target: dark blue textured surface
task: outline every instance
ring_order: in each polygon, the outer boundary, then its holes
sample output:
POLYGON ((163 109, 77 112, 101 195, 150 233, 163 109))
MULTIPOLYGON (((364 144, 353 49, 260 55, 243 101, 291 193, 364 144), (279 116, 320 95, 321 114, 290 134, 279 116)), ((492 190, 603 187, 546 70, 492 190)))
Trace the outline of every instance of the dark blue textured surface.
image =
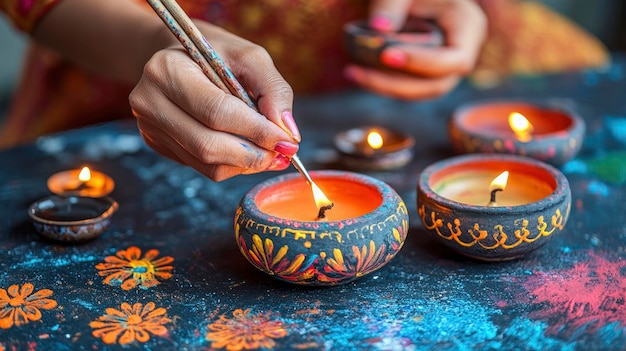
POLYGON ((238 202, 246 191, 277 173, 242 176, 220 183, 212 182, 195 172, 158 156, 143 144, 132 122, 118 122, 41 138, 36 144, 0 152, 0 289, 31 282, 35 290, 50 289, 57 306, 41 310, 41 319, 0 330, 0 350, 133 349, 162 350, 204 350, 217 346, 205 337, 221 316, 230 321, 236 309, 249 310, 248 319, 258 315, 279 325, 282 332, 269 338, 276 349, 346 350, 623 350, 626 343, 626 143, 626 83, 623 59, 617 57, 615 65, 599 71, 514 79, 490 90, 478 90, 466 83, 444 98, 426 102, 401 102, 359 92, 296 98, 295 114, 302 131, 301 159, 311 169, 333 168, 331 144, 335 133, 354 126, 376 124, 397 126, 416 137, 414 161, 401 171, 368 173, 390 184, 403 198, 410 213, 410 231, 404 247, 388 265, 358 281, 332 288, 306 288, 283 283, 256 270, 239 254, 233 235, 233 217, 238 202), (557 100, 571 104, 587 122, 587 135, 580 155, 560 168, 570 181, 574 206, 566 229, 541 249, 520 260, 502 263, 482 263, 462 258, 432 241, 423 229, 416 210, 416 185, 419 174, 428 164, 453 155, 446 131, 446 122, 454 108, 466 102, 509 97, 536 100, 557 100), (117 183, 111 196, 121 204, 107 232, 94 241, 74 246, 50 242, 39 236, 30 222, 26 210, 33 201, 47 196, 46 179, 54 173, 84 165, 109 174, 117 183), (113 308, 119 309, 123 302, 155 305, 167 311, 166 335, 152 335, 147 342, 134 341, 130 346, 108 345, 91 333, 96 329, 88 325, 113 308), (117 284, 104 284, 96 266, 109 257, 132 246, 140 247, 142 255, 153 248, 159 251, 158 257, 172 257, 172 276, 151 287, 123 289, 117 284))

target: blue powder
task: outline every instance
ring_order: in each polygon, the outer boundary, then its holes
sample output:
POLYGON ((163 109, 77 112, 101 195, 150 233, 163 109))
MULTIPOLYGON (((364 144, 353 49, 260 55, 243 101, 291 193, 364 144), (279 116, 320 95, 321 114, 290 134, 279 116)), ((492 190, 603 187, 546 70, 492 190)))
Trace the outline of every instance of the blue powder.
POLYGON ((622 143, 626 143, 626 116, 607 116, 604 118, 605 128, 607 131, 613 138, 622 143))
POLYGON ((548 337, 544 335, 547 325, 546 323, 537 321, 532 321, 524 317, 517 317, 505 331, 503 336, 520 340, 518 344, 523 344, 526 346, 525 350, 536 351, 552 350, 569 351, 574 351, 576 348, 576 343, 568 343, 564 341, 548 337))
POLYGON ((604 197, 605 197, 609 196, 610 192, 610 190, 607 185, 599 181, 595 180, 591 180, 588 185, 587 189, 590 193, 604 197))
MULTIPOLYGON (((498 329, 491 320, 491 316, 502 313, 498 310, 486 307, 466 293, 461 285, 455 282, 449 281, 434 290, 434 296, 425 296, 398 304, 398 300, 404 299, 408 296, 421 296, 416 290, 414 295, 407 291, 419 289, 419 285, 413 286, 408 285, 395 296, 390 296, 388 291, 383 296, 376 292, 371 292, 365 296, 355 292, 354 296, 360 296, 357 310, 347 309, 338 310, 332 315, 317 315, 309 319, 286 319, 285 323, 291 325, 290 335, 301 335, 310 337, 317 334, 320 342, 327 349, 347 349, 362 348, 376 350, 429 350, 435 348, 462 351, 479 349, 498 334, 498 329)), ((333 309, 329 306, 319 306, 320 309, 333 309)))
POLYGON ((588 172, 588 167, 586 163, 582 161, 577 159, 574 159, 564 164, 562 168, 563 173, 568 174, 584 174, 588 172))

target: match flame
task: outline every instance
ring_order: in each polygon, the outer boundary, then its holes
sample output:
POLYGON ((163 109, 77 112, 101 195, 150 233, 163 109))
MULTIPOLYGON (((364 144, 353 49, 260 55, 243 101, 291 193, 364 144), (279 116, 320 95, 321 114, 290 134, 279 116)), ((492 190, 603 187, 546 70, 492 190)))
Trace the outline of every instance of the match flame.
POLYGON ((78 177, 80 181, 84 182, 88 182, 91 178, 91 173, 89 168, 87 167, 83 167, 78 177))
POLYGON ((332 205, 333 203, 329 200, 321 189, 314 183, 311 184, 314 200, 318 209, 320 209, 323 207, 327 207, 332 205))
POLYGON ((525 116, 518 112, 514 112, 509 115, 508 123, 510 127, 516 135, 519 140, 523 142, 531 141, 529 140, 533 139, 531 135, 534 129, 533 126, 525 116))
POLYGON ((367 138, 367 142, 369 146, 373 149, 380 149, 383 145, 383 139, 380 133, 379 133, 375 131, 371 131, 368 135, 367 138))
POLYGON ((508 171, 504 171, 495 178, 492 181, 490 185, 489 191, 500 190, 504 190, 506 187, 508 180, 509 173, 508 171))

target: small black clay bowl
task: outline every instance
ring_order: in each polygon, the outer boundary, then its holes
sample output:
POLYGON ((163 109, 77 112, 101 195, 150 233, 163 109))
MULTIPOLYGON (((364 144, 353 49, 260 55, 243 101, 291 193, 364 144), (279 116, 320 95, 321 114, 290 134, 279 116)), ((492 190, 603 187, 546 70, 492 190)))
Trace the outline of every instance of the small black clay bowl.
POLYGON ((339 154, 341 164, 350 170, 373 171, 383 171, 399 169, 403 167, 411 161, 414 155, 413 149, 415 142, 413 137, 395 130, 391 130, 380 126, 365 126, 363 127, 358 127, 343 131, 337 134, 334 139, 334 145, 339 154), (379 148, 375 149, 368 145, 367 139, 370 132, 376 132, 381 136, 383 144, 379 148))
POLYGON ((566 177, 553 166, 531 158, 514 155, 500 154, 468 154, 447 159, 432 164, 424 169, 420 176, 417 188, 418 192, 417 201, 418 213, 426 230, 439 242, 461 254, 484 261, 503 261, 519 258, 543 246, 554 236, 563 230, 569 216, 571 204, 571 191, 566 177), (488 206, 490 199, 489 187, 492 180, 505 170, 510 172, 505 189, 497 193, 497 207, 488 206))
POLYGON ((463 105, 455 110, 449 122, 448 130, 454 150, 459 153, 502 153, 513 154, 531 157, 559 167, 574 157, 581 148, 585 132, 585 124, 583 119, 566 107, 537 104, 519 100, 490 100, 463 105), (509 115, 514 112, 521 113, 535 128, 528 140, 520 140, 510 127, 508 121, 509 115))
POLYGON ((346 46, 348 53, 353 61, 366 65, 382 68, 389 68, 380 62, 380 55, 385 48, 392 45, 401 44, 408 44, 432 47, 442 46, 444 43, 444 36, 442 31, 433 21, 410 17, 400 31, 387 33, 371 29, 366 20, 358 20, 346 23, 344 27, 344 33, 346 46))
POLYGON ((241 253, 257 269, 277 279, 294 284, 314 286, 328 286, 344 284, 371 273, 386 265, 401 249, 406 238, 409 218, 405 204, 398 194, 386 183, 366 175, 349 172, 324 170, 310 172, 312 179, 334 204, 333 208, 326 211, 324 219, 317 219, 318 211, 309 185, 299 173, 290 173, 272 178, 257 185, 245 194, 237 209, 234 221, 235 237, 241 253))
POLYGON ((29 205, 28 213, 35 227, 40 234, 50 239, 63 242, 80 242, 94 239, 105 231, 108 227, 112 216, 118 208, 118 203, 109 197, 92 198, 71 196, 67 197, 57 196, 50 196, 29 205))

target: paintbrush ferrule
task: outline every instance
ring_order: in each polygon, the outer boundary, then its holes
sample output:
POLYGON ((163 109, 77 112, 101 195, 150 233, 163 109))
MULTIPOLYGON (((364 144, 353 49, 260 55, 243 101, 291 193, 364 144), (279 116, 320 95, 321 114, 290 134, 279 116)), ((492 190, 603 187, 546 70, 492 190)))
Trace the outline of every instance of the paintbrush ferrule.
POLYGON ((291 161, 293 165, 296 169, 306 180, 309 184, 313 184, 313 181, 309 174, 297 155, 295 154, 291 157, 291 161))

